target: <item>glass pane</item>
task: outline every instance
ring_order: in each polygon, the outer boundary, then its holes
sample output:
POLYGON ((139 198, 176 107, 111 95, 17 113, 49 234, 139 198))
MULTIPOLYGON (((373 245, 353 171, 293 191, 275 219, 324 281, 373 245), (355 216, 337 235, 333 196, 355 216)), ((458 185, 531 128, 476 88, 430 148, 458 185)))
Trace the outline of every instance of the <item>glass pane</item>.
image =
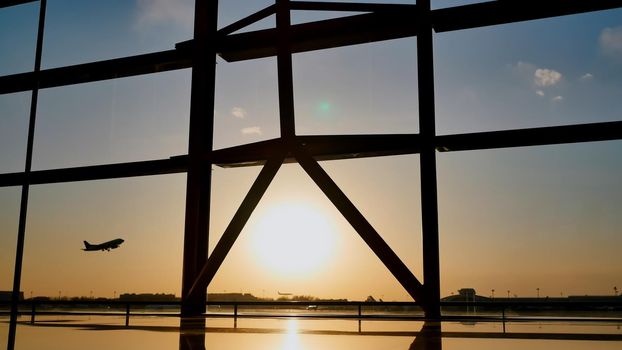
POLYGON ((183 70, 128 78, 48 89, 40 91, 33 163, 33 169, 43 169, 166 158, 187 153, 187 144, 190 91, 190 70, 183 70))
POLYGON ((20 172, 24 171, 25 167, 27 143, 30 106, 31 92, 20 93, 4 95, 0 95, 0 173, 20 172))
POLYGON ((21 196, 21 187, 6 187, 0 189, 0 225, 0 289, 3 293, 12 291, 13 287, 13 282, 15 255, 16 250, 18 229, 20 204, 21 196))
POLYGON ((36 42, 39 11, 39 7, 38 2, 24 4, 5 8, 0 8, 0 76, 30 71, 34 69, 36 42))
POLYGON ((210 226, 209 242, 208 246, 210 255, 213 250, 220 239, 227 226, 233 217, 249 190, 261 170, 260 166, 232 168, 223 168, 216 166, 212 166, 212 187, 211 191, 210 226))
MULTIPOLYGON (((320 11, 300 10, 291 12, 292 23, 295 24, 336 18, 362 14, 366 12, 328 11, 320 11)), ((363 1, 355 0, 342 0, 341 3, 361 3, 384 4, 415 4, 416 0, 361 0, 363 1)), ((332 0, 319 0, 313 2, 336 2, 332 0)))
MULTIPOLYGON (((366 12, 327 11, 320 11, 300 10, 291 12, 292 23, 294 24, 331 19, 362 14, 366 12)), ((361 3, 384 4, 410 4, 414 5, 417 1, 413 0, 365 0, 361 1, 355 0, 348 0, 344 1, 338 1, 344 3, 361 3)), ((332 0, 318 0, 317 2, 336 2, 332 0)))
POLYGON ((297 54, 293 58, 297 134, 354 134, 377 133, 418 133, 417 61, 416 56, 416 39, 411 38, 297 54))
POLYGON ((157 51, 174 49, 176 43, 193 38, 194 1, 190 0, 155 1, 149 0, 127 1, 121 0, 107 1, 49 0, 46 17, 45 38, 43 57, 43 66, 47 68, 63 66, 115 58, 157 51))
MULTIPOLYGON (((413 155, 396 156, 321 162, 321 164, 328 173, 358 209, 419 280, 423 281, 423 271, 422 248, 419 155, 413 155)), ((407 301, 412 300, 405 296, 401 300, 407 301)), ((354 233, 359 240, 358 234, 354 233)))
POLYGON ((32 186, 31 190, 22 286, 25 292, 38 296, 54 298, 93 297, 115 298, 124 293, 160 293, 180 295, 184 221, 185 189, 186 175, 168 175, 125 179, 32 186), (118 248, 107 251, 83 251, 86 241, 92 244, 99 244, 119 238, 125 240, 118 248))
MULTIPOLYGON (((220 1, 218 5, 219 11, 219 16, 218 20, 220 28, 224 27, 238 21, 267 7, 274 4, 274 0, 256 0, 252 1, 240 0, 229 0, 227 1, 220 1)), ((272 15, 251 25, 240 30, 239 32, 243 32, 257 30, 266 29, 275 27, 275 17, 272 15)))
MULTIPOLYGON (((246 225, 210 286, 209 293, 249 293, 258 298, 276 299, 303 296, 325 299, 365 300, 370 294, 377 300, 412 300, 397 281, 299 165, 286 163, 280 170, 246 225)), ((399 170, 417 171, 409 161, 417 161, 416 157, 397 157, 393 159, 378 159, 368 162, 352 161, 322 163, 362 212, 415 274, 420 275, 420 231, 418 198, 417 193, 418 183, 406 190, 400 186, 411 180, 416 181, 416 176, 404 180, 405 174, 399 170), (385 172, 373 173, 368 169, 380 166, 392 166, 385 172), (377 204, 379 198, 387 199, 382 211, 377 204), (347 181, 355 172, 360 181, 347 181), (407 194, 396 200, 392 196, 398 192, 407 194), (379 184, 375 181, 384 176, 385 181, 379 184), (360 176, 362 168, 368 172, 360 176), (398 177, 402 182, 393 182, 398 177)), ((211 237, 219 237, 227 225, 240 200, 248 189, 258 170, 216 168, 215 174, 211 237)), ((210 239, 210 246, 215 246, 217 239, 210 239)))
POLYGON ((363 12, 354 12, 332 11, 307 11, 302 10, 298 11, 291 11, 291 22, 293 25, 298 24, 310 22, 319 21, 344 17, 361 14, 363 12))
POLYGON ((220 60, 217 65, 215 105, 214 138, 214 148, 217 149, 279 137, 280 137, 276 58, 266 58, 248 61, 229 63, 220 60))
POLYGON ((490 297, 494 288, 496 297, 563 297, 571 295, 614 295, 614 287, 621 284, 622 268, 618 262, 622 239, 619 233, 622 226, 622 190, 618 183, 622 173, 620 159, 621 141, 484 151, 445 153, 439 155, 439 197, 442 292, 444 296, 461 288, 474 288, 479 295, 490 297))
POLYGON ((431 5, 432 9, 435 9, 452 7, 465 5, 478 3, 487 2, 487 0, 432 0, 431 5))
POLYGON ((622 31, 619 20, 622 10, 599 12, 454 32, 435 34, 435 59, 437 130, 440 134, 534 127, 620 120, 622 81, 622 54, 619 44, 622 31))

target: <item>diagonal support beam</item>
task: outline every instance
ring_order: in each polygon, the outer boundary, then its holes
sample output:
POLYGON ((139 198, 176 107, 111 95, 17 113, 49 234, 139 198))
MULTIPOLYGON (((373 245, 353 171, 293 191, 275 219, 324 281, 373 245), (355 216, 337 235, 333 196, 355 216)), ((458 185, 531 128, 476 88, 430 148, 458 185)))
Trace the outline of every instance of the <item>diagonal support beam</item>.
POLYGON ((218 34, 223 36, 228 35, 255 23, 274 14, 275 12, 275 5, 271 5, 261 10, 242 19, 222 28, 218 32, 218 34))
POLYGON ((191 299, 193 294, 206 289, 220 267, 254 210, 283 163, 284 157, 283 153, 268 160, 263 168, 244 199, 207 261, 199 273, 188 294, 187 298, 191 299))
POLYGON ((316 160, 311 157, 301 146, 297 146, 295 156, 301 166, 336 207, 357 232, 365 242, 385 265, 404 288, 416 301, 421 302, 421 306, 425 311, 426 305, 424 287, 371 225, 331 178, 321 167, 316 160))
POLYGON ((2 8, 14 6, 28 3, 38 1, 36 0, 0 0, 0 8, 2 8))

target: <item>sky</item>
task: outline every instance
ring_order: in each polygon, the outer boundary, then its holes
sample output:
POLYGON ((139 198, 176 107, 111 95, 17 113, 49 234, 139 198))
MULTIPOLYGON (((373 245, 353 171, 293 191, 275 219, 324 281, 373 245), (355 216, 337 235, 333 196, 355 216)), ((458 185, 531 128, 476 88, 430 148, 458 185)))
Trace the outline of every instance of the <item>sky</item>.
MULTIPOLYGON (((437 154, 442 296, 469 286, 484 294, 534 296, 538 287, 541 295, 613 295, 613 287, 622 288, 622 265, 618 264, 622 242, 621 141, 591 143, 437 154)), ((608 11, 434 35, 437 133, 446 134, 622 120, 622 10, 608 11)), ((170 175, 31 186, 21 286, 26 295, 112 297, 121 293, 159 292, 180 294, 186 175, 170 175), (123 237, 126 243, 112 252, 82 252, 82 240, 96 243, 123 237)), ((298 165, 284 164, 211 284, 209 292, 250 292, 258 296, 275 297, 280 292, 364 301, 368 294, 388 300, 409 300, 409 296, 298 165)), ((34 170, 167 158, 187 153, 191 71, 185 70, 40 90, 33 159, 34 170)), ((293 55, 296 134, 418 133, 416 37, 293 55)), ((164 50, 192 37, 193 1, 142 0, 97 2, 49 0, 42 65, 49 68, 164 50)), ((418 154, 392 157, 324 162, 320 163, 412 271, 422 281, 421 213, 418 154)), ((214 149, 279 137, 276 58, 230 63, 217 59, 214 149)), ((37 2, 0 10, 0 75, 30 71, 33 66, 38 6, 37 2)), ((24 165, 30 93, 0 95, 0 173, 21 172, 24 165)), ((215 245, 261 168, 221 169, 213 169, 210 251, 215 245)), ((0 188, 0 290, 11 289, 19 207, 20 187, 0 188)), ((222 1, 219 8, 220 28, 272 3, 267 1, 222 1)), ((295 14, 294 22, 334 17, 336 13, 295 14)), ((435 8, 466 3, 459 1, 432 1, 435 8)), ((268 18, 250 29, 271 27, 275 21, 268 18)))

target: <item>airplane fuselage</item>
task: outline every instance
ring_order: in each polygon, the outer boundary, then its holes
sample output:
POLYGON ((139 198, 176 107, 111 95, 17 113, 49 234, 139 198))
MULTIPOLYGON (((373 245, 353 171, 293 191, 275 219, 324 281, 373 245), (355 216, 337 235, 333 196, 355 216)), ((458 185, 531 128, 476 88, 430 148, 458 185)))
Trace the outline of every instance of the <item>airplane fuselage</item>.
POLYGON ((86 251, 100 251, 98 250, 105 251, 103 250, 110 251, 111 249, 115 249, 119 247, 124 241, 124 240, 119 238, 110 241, 99 244, 91 244, 86 241, 84 241, 84 246, 86 247, 81 250, 86 251))

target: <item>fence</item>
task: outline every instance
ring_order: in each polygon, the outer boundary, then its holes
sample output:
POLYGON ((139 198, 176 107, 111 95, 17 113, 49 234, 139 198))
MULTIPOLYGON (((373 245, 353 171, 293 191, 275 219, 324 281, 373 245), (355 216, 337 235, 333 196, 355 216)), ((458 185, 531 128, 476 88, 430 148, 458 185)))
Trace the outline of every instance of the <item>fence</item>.
MULTIPOLYGON (((198 317, 210 318, 223 317, 233 318, 236 325, 238 318, 281 318, 285 317, 329 319, 382 320, 426 321, 423 311, 416 302, 371 302, 345 301, 207 301, 207 311, 198 317), (243 307, 246 311, 241 313, 243 307)), ((545 299, 531 302, 517 301, 441 302, 442 313, 441 321, 471 322, 502 322, 505 333, 505 322, 536 321, 609 322, 622 322, 622 300, 613 302, 585 301, 549 301, 545 299), (554 313, 564 313, 568 316, 559 316, 554 313), (584 315, 577 316, 578 312, 584 315)), ((30 315, 30 324, 35 324, 37 315, 54 315, 125 316, 125 326, 130 326, 130 316, 181 317, 179 301, 128 301, 106 300, 28 300, 19 302, 18 316, 30 315), (168 308, 170 312, 161 312, 168 308)), ((10 302, 2 301, 0 308, 5 306, 7 311, 0 310, 0 315, 10 315, 9 308, 10 302)))

